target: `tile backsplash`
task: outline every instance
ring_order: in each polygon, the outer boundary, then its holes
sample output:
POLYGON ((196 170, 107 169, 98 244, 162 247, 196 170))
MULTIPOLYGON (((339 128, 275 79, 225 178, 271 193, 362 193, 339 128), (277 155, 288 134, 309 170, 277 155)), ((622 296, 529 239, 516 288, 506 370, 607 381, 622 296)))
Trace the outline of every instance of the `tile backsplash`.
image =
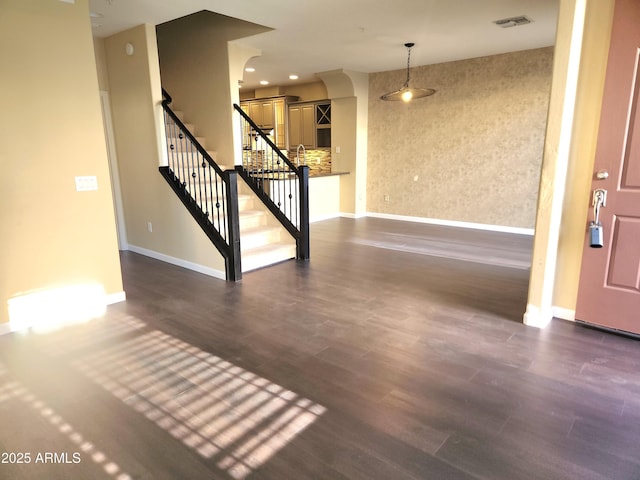
MULTIPOLYGON (((308 149, 306 152, 306 164, 309 168, 309 175, 311 176, 331 173, 331 152, 327 149, 308 149)), ((296 151, 294 150, 283 151, 292 163, 296 164, 296 151)))

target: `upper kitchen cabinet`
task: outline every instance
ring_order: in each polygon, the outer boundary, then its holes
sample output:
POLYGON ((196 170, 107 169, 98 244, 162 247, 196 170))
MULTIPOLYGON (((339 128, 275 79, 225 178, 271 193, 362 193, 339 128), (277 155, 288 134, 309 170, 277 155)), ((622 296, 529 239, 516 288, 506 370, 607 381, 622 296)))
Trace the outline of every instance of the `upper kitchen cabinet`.
POLYGON ((249 102, 249 116, 258 126, 264 129, 269 129, 274 127, 274 111, 273 100, 261 100, 257 101, 249 102))
POLYGON ((331 148, 331 103, 320 103, 315 105, 316 125, 316 148, 331 148))
POLYGON ((297 104, 289 106, 289 144, 291 149, 295 149, 299 145, 304 145, 305 148, 310 149, 315 148, 315 108, 314 104, 297 104))
POLYGON ((327 148, 331 148, 331 103, 327 100, 322 101, 289 104, 289 148, 294 149, 299 145, 304 145, 306 149, 327 148))
POLYGON ((269 98, 248 100, 241 102, 241 108, 247 113, 254 123, 264 131, 268 131, 273 130, 272 139, 278 148, 283 149, 287 149, 287 106, 288 102, 297 100, 299 97, 289 96, 282 96, 269 98))

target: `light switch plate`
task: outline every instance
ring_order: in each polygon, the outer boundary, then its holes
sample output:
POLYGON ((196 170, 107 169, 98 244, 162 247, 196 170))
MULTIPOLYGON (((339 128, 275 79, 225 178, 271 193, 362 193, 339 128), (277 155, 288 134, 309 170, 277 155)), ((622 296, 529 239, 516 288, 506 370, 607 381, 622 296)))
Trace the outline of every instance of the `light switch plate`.
POLYGON ((97 176, 76 176, 75 179, 76 189, 78 192, 83 191, 94 191, 98 189, 97 180, 97 176))

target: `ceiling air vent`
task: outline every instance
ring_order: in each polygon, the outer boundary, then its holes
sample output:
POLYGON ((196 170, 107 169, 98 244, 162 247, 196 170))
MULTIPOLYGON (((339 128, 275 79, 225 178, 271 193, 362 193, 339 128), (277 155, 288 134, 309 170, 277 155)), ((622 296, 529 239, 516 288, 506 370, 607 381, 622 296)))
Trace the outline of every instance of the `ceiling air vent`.
POLYGON ((502 28, 507 28, 512 27, 529 24, 533 21, 526 16, 519 16, 497 20, 493 22, 498 26, 502 28))

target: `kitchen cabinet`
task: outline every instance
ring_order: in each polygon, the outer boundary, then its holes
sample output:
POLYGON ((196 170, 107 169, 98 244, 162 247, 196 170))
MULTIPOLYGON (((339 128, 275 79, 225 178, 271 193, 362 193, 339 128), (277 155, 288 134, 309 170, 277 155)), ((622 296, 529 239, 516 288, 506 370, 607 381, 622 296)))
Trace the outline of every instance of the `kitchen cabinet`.
POLYGON ((273 130, 272 139, 278 148, 282 149, 286 149, 288 144, 287 139, 287 106, 288 102, 295 101, 299 97, 291 96, 283 96, 260 99, 247 100, 240 103, 241 109, 251 118, 254 123, 264 131, 268 131, 273 130))
POLYGON ((314 104, 300 104, 289 106, 289 141, 290 149, 294 149, 301 144, 306 148, 310 149, 315 148, 315 108, 314 104))
POLYGON ((307 149, 326 148, 331 148, 331 104, 329 100, 323 101, 289 104, 289 148, 294 149, 301 144, 307 149))
POLYGON ((249 115, 254 122, 263 129, 267 130, 274 127, 274 109, 272 100, 266 100, 262 101, 257 101, 249 103, 249 115))
POLYGON ((284 98, 280 98, 278 99, 274 99, 273 104, 274 130, 274 140, 279 149, 287 149, 287 129, 286 118, 287 120, 286 102, 284 98))

